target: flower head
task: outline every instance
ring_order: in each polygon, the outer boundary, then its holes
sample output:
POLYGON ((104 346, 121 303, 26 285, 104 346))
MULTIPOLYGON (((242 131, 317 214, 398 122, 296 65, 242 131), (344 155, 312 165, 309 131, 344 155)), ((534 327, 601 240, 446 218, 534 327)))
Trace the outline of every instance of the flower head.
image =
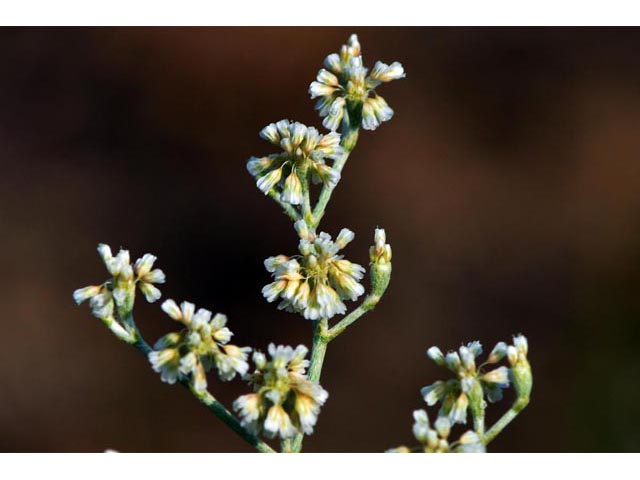
POLYGON ((291 122, 287 119, 270 124, 261 130, 260 137, 281 148, 282 152, 259 158, 255 157, 250 158, 247 163, 247 168, 250 174, 255 177, 258 188, 266 194, 275 189, 281 200, 289 204, 298 205, 302 203, 303 186, 309 176, 314 183, 321 183, 334 187, 340 179, 340 172, 328 165, 327 161, 333 161, 341 157, 344 151, 340 145, 340 135, 334 132, 322 135, 313 127, 308 127, 298 122, 291 122))
POLYGON ((421 453, 459 453, 484 452, 484 447, 478 435, 472 431, 468 431, 462 435, 458 441, 450 444, 448 439, 450 435, 452 424, 448 417, 441 416, 431 425, 426 410, 417 410, 413 412, 414 419, 413 432, 415 439, 420 443, 420 447, 412 449, 402 446, 387 451, 394 453, 408 453, 412 452, 421 453))
POLYGON ((280 303, 278 308, 302 314, 306 319, 315 320, 322 318, 330 318, 336 315, 345 313, 346 307, 343 301, 349 299, 354 301, 364 293, 364 287, 358 282, 364 277, 364 268, 343 258, 338 252, 354 238, 353 232, 343 228, 334 242, 329 234, 323 232, 317 235, 309 230, 304 221, 298 221, 295 225, 301 238, 299 248, 301 255, 296 258, 280 255, 264 260, 265 268, 272 274, 274 281, 263 288, 262 292, 267 301, 272 302, 280 298, 280 303))
POLYGON ((269 359, 261 352, 255 351, 252 357, 257 370, 246 378, 253 387, 253 393, 241 396, 233 404, 235 410, 240 414, 242 425, 254 434, 264 433, 268 437, 278 436, 283 439, 290 438, 299 433, 311 434, 316 423, 320 408, 328 398, 328 393, 316 382, 310 382, 305 373, 309 361, 305 359, 308 349, 301 345, 294 349, 288 346, 270 344, 268 348, 269 359))
POLYGON ((75 290, 72 296, 78 305, 88 300, 93 314, 100 319, 112 319, 115 310, 121 315, 129 313, 133 308, 136 283, 149 303, 160 299, 161 293, 153 284, 165 283, 165 276, 161 269, 152 270, 156 257, 150 254, 146 254, 135 262, 135 266, 131 265, 129 251, 122 249, 114 256, 110 247, 105 244, 99 244, 97 250, 111 278, 100 285, 89 286, 75 290))
POLYGON ((346 45, 343 45, 339 53, 334 53, 327 56, 324 62, 324 68, 320 69, 315 81, 310 84, 309 91, 311 98, 319 98, 316 107, 321 117, 324 117, 323 125, 333 131, 337 130, 345 118, 352 115, 361 117, 361 127, 367 130, 374 130, 383 122, 390 120, 394 113, 385 100, 377 94, 375 88, 382 84, 405 77, 404 69, 398 61, 388 65, 380 61, 376 62, 368 76, 368 71, 363 65, 361 47, 357 37, 354 33, 349 39, 346 45))
POLYGON ((179 374, 190 375, 196 390, 203 391, 207 388, 206 372, 215 368, 221 380, 226 381, 233 379, 236 374, 243 375, 248 371, 247 357, 251 349, 228 344, 233 334, 226 326, 227 318, 222 314, 212 315, 211 311, 201 308, 196 310, 194 303, 182 302, 179 307, 173 300, 166 300, 162 305, 162 309, 174 320, 183 324, 185 328, 178 332, 169 333, 158 340, 148 358, 154 370, 161 374, 162 381, 173 384, 178 378, 179 374))
POLYGON ((489 364, 496 358, 496 349, 502 349, 499 343, 492 352, 487 362, 479 368, 476 365, 476 359, 482 352, 482 346, 479 342, 475 341, 460 347, 457 353, 453 351, 444 355, 438 347, 431 347, 426 354, 438 365, 446 368, 454 374, 455 378, 445 381, 438 381, 422 389, 421 393, 426 403, 431 407, 442 400, 440 415, 448 417, 452 423, 467 423, 467 408, 482 408, 483 394, 487 396, 488 402, 496 402, 502 399, 502 389, 509 387, 509 370, 503 366, 484 372, 484 365, 489 364))

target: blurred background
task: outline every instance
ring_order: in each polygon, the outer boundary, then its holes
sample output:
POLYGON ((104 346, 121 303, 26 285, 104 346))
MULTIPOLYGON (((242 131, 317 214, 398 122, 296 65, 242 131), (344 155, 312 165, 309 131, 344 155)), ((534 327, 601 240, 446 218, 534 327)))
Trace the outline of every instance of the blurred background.
MULTIPOLYGON (((412 410, 424 406, 418 389, 446 375, 426 358, 425 349, 433 344, 447 350, 478 338, 487 349, 521 331, 529 338, 535 384, 530 407, 491 445, 491 451, 640 451, 640 349, 640 29, 345 28, 188 28, 0 29, 0 166, 0 240, 3 349, 0 365, 0 451, 200 451, 233 452, 251 450, 183 389, 163 384, 138 352, 117 340, 84 306, 76 308, 70 295, 75 288, 103 281, 107 275, 94 249, 99 242, 129 248, 135 258, 152 251, 169 278, 162 295, 228 314, 236 343, 265 349, 269 342, 310 344, 311 325, 302 318, 281 312, 263 300, 259 289, 270 280, 261 263, 266 256, 296 252, 296 234, 276 204, 261 194, 244 168, 247 157, 273 151, 257 134, 262 127, 283 117, 320 125, 306 91, 326 55, 337 50, 353 30, 359 34, 366 65, 397 60, 404 64, 408 78, 379 88, 397 115, 376 131, 362 133, 321 227, 334 236, 344 226, 357 232, 346 257, 366 266, 375 226, 385 226, 394 251, 392 284, 381 305, 330 345, 321 383, 331 394, 305 451, 372 452, 411 442, 412 410)), ((136 318, 149 342, 176 327, 158 306, 137 302, 136 318)), ((248 388, 239 380, 224 385, 211 375, 211 391, 228 405, 248 388)), ((492 408, 493 416, 507 407, 506 402, 492 408)))

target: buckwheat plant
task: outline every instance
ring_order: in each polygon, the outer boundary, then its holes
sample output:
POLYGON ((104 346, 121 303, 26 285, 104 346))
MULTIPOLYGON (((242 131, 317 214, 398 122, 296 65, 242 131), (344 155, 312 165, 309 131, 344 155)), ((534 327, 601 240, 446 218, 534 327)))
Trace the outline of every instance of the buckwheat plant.
MULTIPOLYGON (((406 77, 402 64, 376 62, 371 71, 365 68, 357 35, 352 35, 338 53, 329 54, 308 90, 328 132, 285 119, 265 126, 259 135, 271 145, 272 153, 247 160, 247 170, 254 178, 258 189, 277 203, 292 222, 299 249, 292 255, 278 254, 263 261, 271 280, 261 291, 267 301, 308 321, 313 330, 310 360, 307 347, 270 344, 265 352, 233 343, 226 316, 184 301, 165 300, 160 307, 176 324, 176 328, 150 345, 144 338, 132 317, 137 290, 152 304, 162 297, 157 285, 165 283, 164 272, 154 268, 156 257, 147 253, 132 264, 128 250, 122 249, 114 256, 110 247, 101 243, 97 250, 109 274, 105 282, 76 290, 72 295, 78 304, 88 301, 92 314, 103 322, 118 339, 140 350, 163 382, 183 385, 234 432, 260 452, 276 451, 264 439, 279 439, 282 452, 301 452, 303 436, 312 434, 320 412, 329 395, 319 383, 327 346, 351 325, 377 305, 389 285, 392 268, 392 252, 383 228, 376 228, 369 254, 369 290, 362 283, 367 269, 346 259, 343 252, 354 238, 354 232, 345 227, 334 237, 318 228, 333 192, 339 183, 346 162, 356 145, 360 130, 375 130, 395 113, 376 90, 385 83, 406 77), (232 402, 235 415, 214 397, 206 374, 213 371, 223 383, 237 378, 247 382, 249 391, 232 402)), ((483 350, 477 341, 444 356, 435 346, 429 350, 430 358, 453 373, 454 378, 425 387, 422 393, 428 405, 442 404, 433 426, 425 410, 414 411, 414 435, 421 446, 414 448, 401 447, 392 451, 457 452, 481 451, 527 405, 531 388, 531 373, 527 358, 527 341, 519 335, 510 347, 500 342, 485 362, 476 368, 475 359, 483 350), (518 396, 510 410, 485 433, 484 426, 485 401, 496 402, 511 383, 518 396), (467 422, 467 409, 471 412, 474 427, 449 444, 449 438, 453 425, 467 422), (493 367, 506 356, 511 367, 493 367)))

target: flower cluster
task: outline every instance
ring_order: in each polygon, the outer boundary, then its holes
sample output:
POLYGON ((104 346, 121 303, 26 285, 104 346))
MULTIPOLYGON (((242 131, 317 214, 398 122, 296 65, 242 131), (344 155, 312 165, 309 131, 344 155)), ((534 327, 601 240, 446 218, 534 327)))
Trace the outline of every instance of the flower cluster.
POLYGON ((483 453, 485 448, 476 432, 470 430, 463 434, 458 441, 450 444, 448 440, 451 430, 451 422, 447 417, 439 416, 431 427, 427 412, 424 410, 417 410, 413 412, 414 422, 413 433, 417 441, 420 442, 421 446, 413 449, 403 446, 388 450, 389 453, 409 453, 413 452, 428 453, 483 453))
POLYGON ((271 438, 277 435, 283 439, 291 438, 300 432, 311 434, 316 423, 320 408, 328 398, 328 394, 318 383, 308 380, 305 372, 309 362, 305 358, 308 349, 301 345, 294 349, 288 346, 277 346, 270 344, 268 348, 270 360, 261 352, 255 351, 252 357, 256 367, 255 372, 247 377, 253 387, 254 392, 235 399, 233 406, 240 416, 242 425, 254 434, 262 433, 271 438))
POLYGON ((467 417, 467 410, 471 403, 472 413, 474 409, 483 409, 483 393, 487 396, 489 402, 499 401, 502 397, 502 389, 509 387, 509 371, 507 367, 501 366, 485 373, 482 368, 486 365, 495 364, 505 356, 508 347, 502 342, 497 344, 484 364, 477 368, 475 358, 482 353, 482 345, 476 341, 460 347, 459 352, 450 352, 445 356, 438 347, 431 347, 426 353, 437 365, 448 368, 456 377, 447 381, 438 381, 422 389, 421 393, 428 405, 432 406, 442 399, 442 404, 439 414, 448 417, 452 423, 466 423, 467 417))
POLYGON ((180 307, 172 300, 166 300, 162 305, 162 309, 174 320, 182 323, 185 327, 182 331, 170 333, 159 339, 154 346, 154 351, 149 353, 148 358, 154 370, 161 374, 161 380, 171 384, 175 383, 180 374, 192 376, 193 385, 197 391, 205 391, 207 386, 206 372, 213 368, 216 369, 221 380, 226 381, 233 379, 236 374, 243 375, 247 373, 249 366, 247 362, 248 354, 252 350, 248 347, 239 347, 228 343, 233 333, 226 327, 227 317, 219 313, 213 316, 211 311, 201 308, 196 311, 194 303, 182 302, 180 307))
POLYGON ((251 157, 247 163, 247 168, 250 174, 256 178, 258 188, 266 194, 277 186, 281 201, 294 205, 300 205, 303 200, 303 188, 306 184, 309 173, 314 183, 322 183, 334 187, 340 179, 340 172, 328 165, 327 160, 336 160, 344 153, 340 143, 340 135, 334 132, 322 136, 315 127, 308 127, 298 122, 291 122, 287 119, 270 124, 261 130, 260 136, 274 145, 281 147, 283 152, 259 158, 251 157))
POLYGON ((343 228, 334 242, 329 234, 323 232, 317 235, 309 229, 303 221, 298 221, 294 225, 300 237, 299 248, 301 255, 296 258, 281 255, 267 258, 264 263, 266 270, 272 274, 274 281, 263 288, 262 292, 267 301, 272 302, 279 298, 281 301, 278 308, 293 312, 301 313, 306 319, 315 320, 322 318, 331 318, 337 314, 344 314, 346 310, 343 300, 350 299, 354 301, 364 293, 364 287, 358 282, 364 277, 365 268, 349 261, 337 253, 354 239, 354 232, 343 228))
POLYGON ((374 90, 381 84, 405 77, 404 69, 399 62, 394 62, 390 65, 377 61, 368 76, 368 71, 363 65, 360 45, 355 34, 348 39, 347 45, 343 45, 339 53, 333 53, 327 56, 324 62, 325 68, 319 70, 316 80, 310 84, 309 91, 312 99, 320 97, 316 105, 325 127, 333 131, 337 130, 345 118, 350 121, 349 116, 353 116, 357 120, 361 116, 361 127, 367 130, 375 130, 382 122, 390 120, 394 113, 385 100, 374 90))
POLYGON ((123 315, 130 312, 133 308, 136 283, 149 302, 154 302, 160 298, 161 292, 152 284, 160 284, 165 282, 165 276, 161 269, 152 269, 157 257, 147 253, 132 266, 130 262, 130 255, 128 250, 121 249, 117 255, 113 256, 111 248, 107 245, 101 243, 98 247, 98 252, 112 278, 102 284, 81 288, 74 291, 73 297, 78 305, 87 300, 95 317, 102 319, 113 319, 114 310, 119 314, 123 315))

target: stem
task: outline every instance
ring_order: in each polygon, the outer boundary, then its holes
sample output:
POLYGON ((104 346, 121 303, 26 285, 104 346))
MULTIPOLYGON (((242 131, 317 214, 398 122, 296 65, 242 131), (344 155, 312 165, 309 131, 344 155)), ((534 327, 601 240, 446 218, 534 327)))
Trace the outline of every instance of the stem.
POLYGON ((272 189, 268 195, 282 207, 284 211, 294 222, 300 220, 300 215, 293 206, 281 200, 279 195, 276 191, 272 189))
POLYGON ((485 423, 484 408, 482 412, 473 418, 474 424, 474 429, 479 436, 481 437, 484 435, 485 423))
POLYGON ((310 190, 310 173, 306 161, 298 170, 301 180, 302 188, 303 200, 301 208, 301 216, 305 221, 308 226, 313 226, 313 217, 311 209, 310 190))
POLYGON ((369 294, 363 301, 360 306, 353 311, 339 322, 326 333, 326 337, 327 341, 331 341, 343 332, 346 328, 357 320, 368 311, 373 310, 380 299, 380 297, 375 295, 369 294))
POLYGON ((484 436, 481 436, 482 443, 485 445, 489 444, 501 431, 513 421, 516 417, 529 403, 529 397, 525 397, 517 400, 509 410, 488 430, 484 436))
MULTIPOLYGON (((276 453, 271 447, 254 435, 248 432, 226 407, 213 397, 208 391, 201 392, 197 392, 186 376, 179 375, 179 383, 188 388, 195 397, 229 427, 249 444, 262 453, 276 453)), ((133 328, 135 342, 126 342, 131 344, 146 357, 153 350, 149 344, 143 338, 133 319, 132 311, 122 316, 122 320, 133 328)))
POLYGON ((316 322, 313 339, 313 344, 309 369, 308 374, 308 379, 313 382, 319 382, 329 339, 326 336, 328 325, 328 319, 322 319, 316 322))
POLYGON ((249 433, 240 423, 233 414, 232 414, 217 400, 207 391, 200 392, 196 391, 193 385, 186 379, 181 379, 180 382, 190 390, 195 397, 238 435, 248 443, 262 453, 276 453, 271 447, 254 435, 249 433))
MULTIPOLYGON (((344 149, 343 155, 333 163, 332 168, 341 173, 348 158, 350 153, 354 149, 357 142, 360 122, 361 120, 361 115, 350 115, 353 120, 344 122, 343 127, 341 144, 344 149)), ((331 186, 324 184, 313 212, 312 220, 314 228, 318 226, 325 212, 326 207, 331 197, 333 191, 337 185, 331 186)))
MULTIPOLYGON (((327 336, 328 320, 323 318, 322 320, 315 322, 312 350, 310 364, 308 372, 308 379, 314 382, 318 382, 320 378, 323 364, 329 340, 327 336)), ((302 448, 302 444, 304 435, 299 432, 294 439, 287 442, 283 442, 283 451, 298 453, 302 448)))

